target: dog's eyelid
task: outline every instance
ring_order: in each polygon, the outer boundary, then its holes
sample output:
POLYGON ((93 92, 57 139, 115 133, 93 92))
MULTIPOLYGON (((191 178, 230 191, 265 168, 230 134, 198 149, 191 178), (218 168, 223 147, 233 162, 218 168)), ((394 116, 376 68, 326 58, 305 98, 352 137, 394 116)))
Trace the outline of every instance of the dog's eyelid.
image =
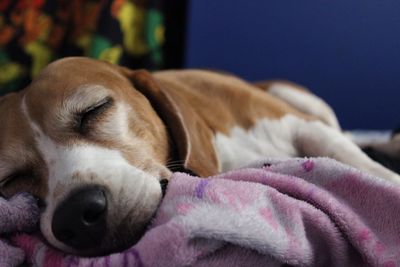
POLYGON ((0 187, 4 187, 5 186, 10 182, 11 182, 16 179, 27 177, 33 177, 34 175, 33 173, 27 170, 23 170, 19 171, 9 172, 11 173, 3 177, 0 181, 0 187))
POLYGON ((87 131, 88 126, 90 126, 90 122, 109 108, 111 107, 114 101, 112 97, 109 96, 104 98, 100 101, 96 102, 96 104, 92 105, 91 106, 76 114, 76 121, 77 129, 81 134, 85 134, 87 131))
POLYGON ((3 178, 0 180, 0 189, 2 186, 3 188, 6 183, 7 185, 7 181, 8 182, 10 178, 7 176, 3 178))
POLYGON ((107 104, 111 104, 113 102, 113 98, 109 96, 108 96, 97 102, 96 104, 92 105, 80 112, 81 115, 85 113, 89 112, 101 107, 102 106, 107 104))
POLYGON ((10 171, 9 173, 0 178, 0 187, 3 187, 8 181, 14 177, 16 172, 14 171, 10 171))

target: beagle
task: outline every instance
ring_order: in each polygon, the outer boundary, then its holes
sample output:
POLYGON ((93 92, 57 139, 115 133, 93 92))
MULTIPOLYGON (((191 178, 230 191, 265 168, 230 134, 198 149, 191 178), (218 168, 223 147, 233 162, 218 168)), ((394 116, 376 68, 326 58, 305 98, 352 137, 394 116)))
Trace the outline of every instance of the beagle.
POLYGON ((49 243, 63 251, 85 255, 99 255, 126 248, 139 239, 156 210, 162 197, 162 185, 178 167, 204 177, 243 166, 260 158, 275 157, 327 156, 393 182, 400 182, 399 176, 370 159, 348 138, 341 133, 336 117, 329 106, 302 87, 286 82, 268 82, 252 84, 230 75, 201 70, 173 70, 150 73, 144 70, 133 70, 90 59, 77 57, 61 59, 47 66, 27 88, 20 92, 7 95, 0 99, 0 192, 7 197, 19 191, 27 191, 37 196, 42 203, 40 230, 49 243))

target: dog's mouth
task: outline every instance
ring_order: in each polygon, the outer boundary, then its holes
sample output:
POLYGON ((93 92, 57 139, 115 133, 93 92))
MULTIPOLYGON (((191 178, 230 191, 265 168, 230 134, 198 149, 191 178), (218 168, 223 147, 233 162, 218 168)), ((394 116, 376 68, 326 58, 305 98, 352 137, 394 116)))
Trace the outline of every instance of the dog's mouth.
POLYGON ((170 180, 164 179, 163 178, 160 182, 162 193, 163 197, 165 196, 169 181, 170 180))
MULTIPOLYGON (((113 238, 117 243, 123 241, 118 246, 111 250, 103 250, 102 254, 103 256, 107 254, 120 252, 129 248, 139 242, 151 225, 156 215, 156 213, 157 209, 151 217, 136 234, 129 238, 124 233, 129 227, 123 225, 119 226, 115 232, 115 237, 113 238)), ((169 181, 168 179, 162 179, 161 181, 160 179, 160 184, 162 193, 162 197, 164 197, 166 193, 168 187, 169 181)), ((95 256, 99 256, 98 252, 95 256)))

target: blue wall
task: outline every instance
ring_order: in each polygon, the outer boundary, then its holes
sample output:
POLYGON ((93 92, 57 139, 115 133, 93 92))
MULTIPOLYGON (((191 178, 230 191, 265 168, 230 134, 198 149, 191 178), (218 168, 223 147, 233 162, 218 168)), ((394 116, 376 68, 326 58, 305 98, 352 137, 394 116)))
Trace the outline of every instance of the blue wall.
POLYGON ((390 129, 400 124, 400 0, 394 0, 324 0, 191 0, 188 21, 186 67, 210 67, 230 71, 250 80, 277 78, 288 79, 307 86, 331 104, 337 113, 342 126, 349 129, 359 128, 370 129, 390 129))

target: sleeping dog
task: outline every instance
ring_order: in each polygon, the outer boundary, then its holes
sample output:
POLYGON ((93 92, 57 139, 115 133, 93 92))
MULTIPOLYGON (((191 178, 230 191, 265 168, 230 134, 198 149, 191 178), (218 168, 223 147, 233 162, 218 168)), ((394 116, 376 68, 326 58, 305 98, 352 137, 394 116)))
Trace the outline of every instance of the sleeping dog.
POLYGON ((175 167, 204 177, 243 166, 257 159, 268 157, 287 157, 324 156, 332 158, 393 182, 400 182, 399 176, 370 159, 340 131, 336 117, 332 111, 323 101, 300 86, 281 81, 252 84, 230 75, 200 70, 163 71, 151 73, 144 70, 132 70, 85 58, 67 58, 51 63, 24 91, 7 95, 0 100, 0 181, 2 194, 7 197, 19 191, 27 191, 35 195, 42 203, 40 230, 49 243, 63 251, 85 255, 98 255, 124 249, 138 240, 154 214, 162 197, 162 183, 169 178, 175 167))

